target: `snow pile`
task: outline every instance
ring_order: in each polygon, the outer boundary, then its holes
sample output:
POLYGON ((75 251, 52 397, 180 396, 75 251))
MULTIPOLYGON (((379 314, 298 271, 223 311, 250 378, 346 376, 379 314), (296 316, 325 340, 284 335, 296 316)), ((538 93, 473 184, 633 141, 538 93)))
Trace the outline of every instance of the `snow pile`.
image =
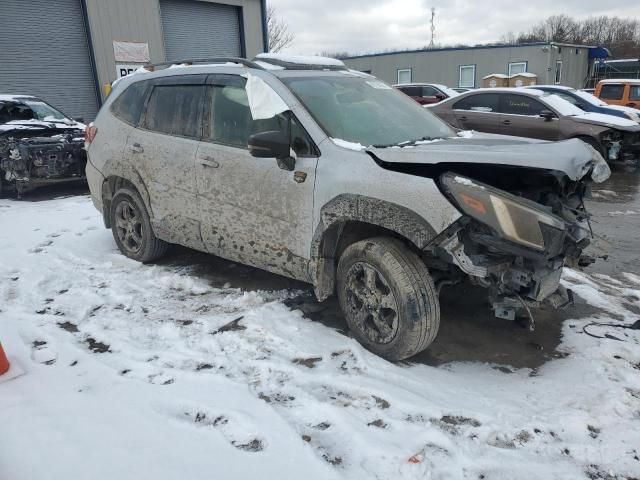
POLYGON ((260 53, 254 59, 268 59, 288 63, 303 65, 321 65, 331 67, 345 67, 345 64, 340 60, 332 58, 319 56, 310 56, 274 53, 260 53))
POLYGON ((212 287, 196 266, 143 265, 122 257, 87 196, 32 203, 0 200, 0 300, 0 341, 27 374, 0 384, 0 423, 2 430, 0 477, 10 479, 68 479, 90 470, 92 479, 247 479, 260 472, 260 478, 351 479, 459 479, 622 478, 640 476, 638 413, 640 409, 640 332, 595 325, 588 328, 593 334, 614 336, 622 341, 586 336, 581 329, 593 321, 628 325, 637 319, 640 302, 640 277, 630 273, 619 279, 566 270, 563 283, 600 310, 589 318, 565 321, 561 351, 566 356, 535 369, 519 369, 506 374, 485 363, 457 363, 435 368, 409 362, 392 365, 361 348, 354 340, 288 308, 283 301, 299 293, 290 291, 254 292, 212 287))
POLYGON ((361 151, 366 149, 368 147, 366 147, 359 143, 354 142, 350 142, 342 139, 336 138, 332 138, 331 136, 331 141, 338 146, 344 148, 351 150, 357 151, 361 151))

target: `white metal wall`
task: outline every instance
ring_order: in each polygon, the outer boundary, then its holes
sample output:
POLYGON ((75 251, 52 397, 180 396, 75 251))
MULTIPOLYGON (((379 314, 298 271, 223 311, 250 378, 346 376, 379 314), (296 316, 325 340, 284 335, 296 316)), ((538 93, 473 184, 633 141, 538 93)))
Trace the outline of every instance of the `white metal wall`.
POLYGON ((228 5, 192 0, 160 0, 160 5, 166 60, 171 61, 190 58, 202 58, 218 56, 242 56, 239 7, 228 5))
POLYGON ((0 94, 23 94, 36 95, 73 117, 84 117, 85 121, 93 120, 97 111, 97 103, 94 78, 80 0, 0 0, 0 94))

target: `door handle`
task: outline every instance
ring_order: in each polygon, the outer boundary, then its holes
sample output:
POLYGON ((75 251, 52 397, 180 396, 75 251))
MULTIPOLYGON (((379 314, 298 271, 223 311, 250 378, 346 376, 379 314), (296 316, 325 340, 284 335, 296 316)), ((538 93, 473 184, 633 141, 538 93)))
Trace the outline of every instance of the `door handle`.
POLYGON ((209 156, 203 156, 198 159, 200 164, 206 167, 214 168, 218 168, 220 163, 216 161, 213 157, 209 156))
POLYGON ((464 121, 463 122, 468 120, 469 119, 465 116, 463 116, 459 118, 460 121, 464 121))
POLYGON ((504 120, 502 123, 505 125, 510 125, 511 123, 511 121, 509 120, 504 120))
POLYGON ((635 102, 631 102, 626 104, 627 107, 631 107, 635 108, 636 107, 636 103, 635 102))
POLYGON ((130 151, 135 154, 142 153, 144 152, 144 148, 139 143, 135 143, 130 146, 130 151))

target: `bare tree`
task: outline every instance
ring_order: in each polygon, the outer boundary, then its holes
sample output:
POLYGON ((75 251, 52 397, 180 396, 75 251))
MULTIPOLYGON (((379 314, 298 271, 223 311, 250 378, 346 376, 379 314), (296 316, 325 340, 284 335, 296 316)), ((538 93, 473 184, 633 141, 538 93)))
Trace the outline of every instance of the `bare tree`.
POLYGON ((267 9, 267 20, 269 51, 275 53, 279 52, 291 44, 295 38, 294 34, 290 32, 287 23, 282 18, 278 17, 275 7, 269 5, 267 9))
POLYGON ((623 58, 627 56, 637 57, 640 50, 640 21, 636 19, 604 16, 592 17, 582 20, 576 20, 566 15, 554 15, 530 28, 527 32, 521 32, 517 38, 517 43, 523 43, 541 41, 550 41, 605 46, 610 48, 614 57, 623 58))

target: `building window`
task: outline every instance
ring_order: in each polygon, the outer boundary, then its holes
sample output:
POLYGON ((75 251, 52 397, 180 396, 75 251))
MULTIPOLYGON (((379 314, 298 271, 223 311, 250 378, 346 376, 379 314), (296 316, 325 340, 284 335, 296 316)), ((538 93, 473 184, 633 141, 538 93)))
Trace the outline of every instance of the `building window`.
POLYGON ((561 59, 556 61, 555 74, 555 84, 559 84, 561 83, 562 75, 562 63, 561 59))
POLYGON ((509 76, 527 72, 527 62, 513 62, 508 64, 508 74, 509 76))
POLYGON ((412 82, 412 69, 398 69, 397 72, 397 83, 399 84, 410 83, 412 82))
POLYGON ((475 88, 475 75, 476 65, 461 65, 459 68, 459 87, 466 88, 475 88))

